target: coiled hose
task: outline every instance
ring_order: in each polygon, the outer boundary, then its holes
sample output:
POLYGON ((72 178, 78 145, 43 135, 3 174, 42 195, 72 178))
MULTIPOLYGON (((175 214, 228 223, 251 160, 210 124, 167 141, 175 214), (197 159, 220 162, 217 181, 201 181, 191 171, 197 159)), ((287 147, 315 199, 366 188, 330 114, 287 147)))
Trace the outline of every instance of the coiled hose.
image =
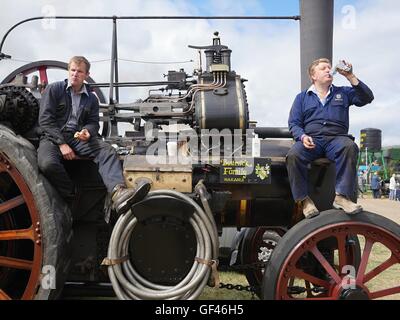
POLYGON ((133 267, 129 259, 126 258, 129 254, 129 241, 137 221, 131 209, 119 218, 113 230, 108 249, 108 259, 111 261, 121 261, 121 263, 111 264, 108 268, 108 273, 117 297, 122 300, 139 299, 163 299, 174 300, 183 299, 187 300, 197 298, 203 290, 210 276, 210 266, 204 263, 212 261, 216 263, 218 255, 218 235, 216 225, 206 198, 206 190, 201 180, 195 189, 199 194, 203 204, 207 203, 206 212, 191 198, 179 192, 171 190, 159 190, 150 192, 146 199, 150 201, 152 197, 161 196, 169 196, 188 202, 194 209, 194 213, 189 221, 195 232, 197 243, 196 257, 190 270, 186 276, 177 284, 173 286, 160 285, 149 281, 141 276, 133 267), (125 258, 121 260, 121 256, 125 258))

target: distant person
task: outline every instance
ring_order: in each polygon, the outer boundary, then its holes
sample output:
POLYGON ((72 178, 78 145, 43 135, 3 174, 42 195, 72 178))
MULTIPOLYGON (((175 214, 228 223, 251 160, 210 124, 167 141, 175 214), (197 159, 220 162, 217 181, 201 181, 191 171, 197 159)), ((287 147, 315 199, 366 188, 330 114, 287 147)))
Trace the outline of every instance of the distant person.
POLYGON ((308 69, 308 73, 312 83, 310 87, 296 96, 288 120, 289 128, 296 141, 288 153, 286 161, 291 189, 295 201, 302 202, 304 216, 308 218, 318 215, 319 211, 309 196, 308 183, 308 164, 317 158, 324 157, 335 162, 336 172, 336 183, 335 187, 336 195, 332 206, 343 210, 348 214, 355 214, 362 211, 362 207, 351 200, 356 191, 358 146, 354 143, 354 138, 348 134, 349 124, 349 106, 354 105, 361 107, 371 102, 374 98, 372 91, 354 75, 351 64, 344 62, 348 68, 348 72, 339 68, 338 72, 350 82, 351 86, 338 87, 332 84, 333 78, 330 72, 332 67, 330 61, 323 57, 312 62, 308 69))
POLYGON ((364 198, 365 186, 365 182, 366 182, 364 174, 364 172, 360 172, 358 176, 358 189, 359 197, 364 198))
POLYGON ((389 182, 389 200, 395 200, 396 198, 396 181, 395 174, 392 174, 392 175, 389 182))
POLYGON ((396 190, 395 197, 395 201, 400 201, 400 182, 397 181, 396 184, 396 188, 395 192, 396 190))
POLYGON ((374 172, 374 174, 371 179, 371 189, 373 193, 373 198, 376 199, 380 198, 380 194, 381 180, 378 174, 378 172, 374 172))

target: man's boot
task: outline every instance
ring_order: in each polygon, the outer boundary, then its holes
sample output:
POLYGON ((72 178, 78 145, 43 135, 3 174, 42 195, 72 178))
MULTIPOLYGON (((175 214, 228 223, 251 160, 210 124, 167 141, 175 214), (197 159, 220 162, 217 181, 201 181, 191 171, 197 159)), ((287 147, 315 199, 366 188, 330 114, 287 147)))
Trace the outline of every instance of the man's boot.
POLYGON ((123 185, 117 185, 114 189, 112 193, 112 197, 113 207, 116 211, 118 216, 125 213, 130 209, 133 204, 143 200, 149 191, 151 187, 151 181, 145 178, 141 178, 136 181, 136 188, 127 188, 123 185))
POLYGON ((353 202, 345 196, 338 194, 337 193, 333 203, 333 207, 337 209, 341 209, 347 213, 348 214, 355 214, 360 212, 363 210, 362 206, 353 202))
POLYGON ((309 219, 318 215, 319 215, 319 212, 311 198, 307 196, 303 201, 302 199, 303 212, 304 216, 309 219))

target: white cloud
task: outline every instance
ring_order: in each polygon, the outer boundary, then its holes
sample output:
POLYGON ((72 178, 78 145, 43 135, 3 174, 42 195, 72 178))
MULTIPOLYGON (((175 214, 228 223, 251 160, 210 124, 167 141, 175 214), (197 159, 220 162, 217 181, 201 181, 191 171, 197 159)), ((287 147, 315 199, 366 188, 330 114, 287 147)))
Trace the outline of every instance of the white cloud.
MULTIPOLYGON (((360 109, 356 108, 351 108, 350 119, 351 132, 358 137, 361 129, 372 127, 381 129, 383 145, 399 144, 400 134, 398 130, 400 115, 400 84, 398 60, 400 55, 400 45, 398 41, 398 36, 400 32, 400 25, 398 21, 398 13, 400 9, 400 2, 392 0, 381 0, 379 1, 358 1, 355 7, 356 19, 355 29, 343 29, 341 22, 341 16, 336 17, 336 21, 334 33, 334 61, 340 58, 346 58, 353 62, 355 74, 362 80, 370 86, 374 93, 375 99, 371 104, 360 109)), ((342 79, 339 84, 347 84, 342 79)))
MULTIPOLYGON (((257 120, 260 126, 287 126, 287 118, 293 100, 300 88, 299 21, 230 21, 178 20, 158 21, 118 21, 119 56, 126 59, 156 61, 182 61, 192 59, 197 61, 197 51, 187 48, 187 44, 208 45, 215 30, 220 31, 222 42, 232 49, 232 67, 241 76, 249 80, 246 84, 251 120, 257 120)), ((336 7, 334 40, 334 61, 343 57, 354 63, 355 73, 373 89, 376 98, 373 103, 361 109, 353 108, 351 112, 351 132, 357 136, 362 128, 373 127, 383 129, 383 144, 398 144, 399 136, 396 127, 400 114, 400 81, 398 75, 399 44, 397 40, 400 29, 397 14, 400 8, 400 2, 392 0, 356 1, 354 6, 356 15, 355 29, 344 29, 342 22, 344 17, 336 7)), ((261 5, 261 1, 218 1, 198 2, 165 0, 131 1, 27 1, 4 0, 0 14, 0 34, 4 34, 7 28, 23 18, 42 15, 42 6, 53 5, 57 15, 196 15, 202 14, 225 15, 256 14, 261 5)), ((57 30, 43 30, 38 22, 31 22, 14 30, 6 42, 3 51, 16 58, 33 61, 44 59, 66 60, 74 54, 84 54, 91 60, 109 59, 111 43, 111 21, 57 21, 57 30)), ((171 69, 184 68, 189 74, 197 64, 163 65, 137 64, 120 61, 120 81, 163 80, 162 75, 171 69)), ((109 66, 107 62, 93 63, 92 75, 99 82, 108 81, 109 66)), ((0 80, 23 63, 11 61, 0 61, 0 80)), ((146 90, 123 90, 123 97, 128 100, 143 98, 146 90)), ((346 81, 338 78, 336 84, 347 85, 346 81)))

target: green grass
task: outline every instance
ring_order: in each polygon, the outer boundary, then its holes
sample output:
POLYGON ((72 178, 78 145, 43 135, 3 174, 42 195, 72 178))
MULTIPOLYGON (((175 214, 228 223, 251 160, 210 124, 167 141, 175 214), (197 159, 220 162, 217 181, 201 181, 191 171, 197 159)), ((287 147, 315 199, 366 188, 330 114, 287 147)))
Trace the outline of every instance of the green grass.
MULTIPOLYGON (((400 286, 400 264, 398 263, 393 265, 389 268, 381 273, 376 277, 372 279, 366 283, 367 288, 372 292, 393 287, 400 286)), ((366 272, 367 273, 385 261, 390 258, 391 252, 387 247, 380 243, 375 243, 372 248, 372 251, 367 265, 366 272)), ((400 300, 400 293, 393 295, 384 297, 379 299, 400 300)), ((360 244, 362 249, 364 248, 365 240, 364 238, 359 236, 360 244)))

